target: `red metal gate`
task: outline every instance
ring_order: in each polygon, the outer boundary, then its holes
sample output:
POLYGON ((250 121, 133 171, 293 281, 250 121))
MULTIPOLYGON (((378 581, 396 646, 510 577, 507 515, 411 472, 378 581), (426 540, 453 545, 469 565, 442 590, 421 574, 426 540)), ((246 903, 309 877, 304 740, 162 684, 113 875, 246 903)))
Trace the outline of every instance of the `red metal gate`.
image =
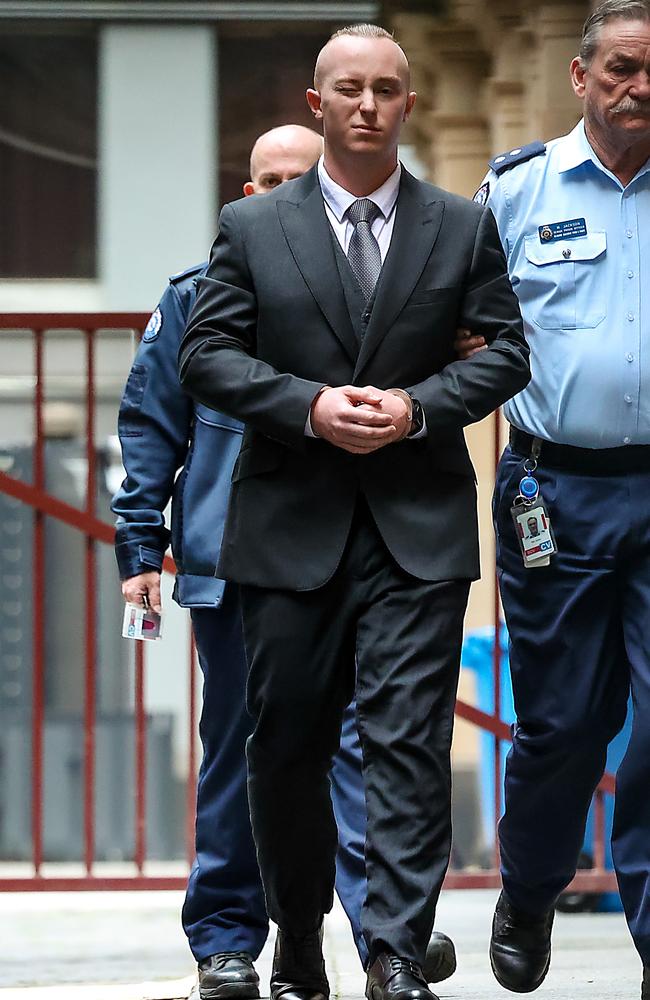
MULTIPOLYGON (((97 517, 95 498, 96 466, 95 431, 96 397, 96 351, 98 339, 120 330, 141 334, 149 316, 139 313, 71 314, 24 314, 1 315, 0 330, 25 331, 32 337, 34 365, 33 417, 34 421, 34 460, 32 482, 26 482, 0 470, 0 491, 32 509, 34 529, 32 588, 33 676, 31 724, 32 777, 31 794, 31 872, 23 877, 0 877, 0 891, 87 890, 110 889, 184 889, 187 874, 157 875, 146 872, 147 842, 145 799, 147 776, 145 746, 146 724, 144 697, 146 643, 135 643, 134 739, 135 807, 134 851, 132 873, 106 876, 95 871, 95 797, 96 689, 95 670, 97 655, 94 624, 97 612, 95 586, 97 545, 113 545, 114 527, 97 517), (46 518, 56 519, 79 532, 85 540, 85 606, 83 782, 83 873, 78 876, 43 873, 43 774, 44 684, 46 652, 44 527, 46 518), (84 507, 76 508, 45 491, 43 415, 44 395, 44 341, 47 331, 78 330, 85 340, 85 453, 87 469, 84 507)), ((494 767, 493 790, 496 817, 501 813, 501 783, 503 743, 510 740, 510 727, 501 719, 500 644, 495 641, 493 669, 494 711, 492 715, 459 699, 455 713, 494 737, 494 767)), ((571 889, 598 892, 616 889, 613 873, 605 869, 605 825, 604 794, 614 794, 614 776, 605 774, 596 794, 596 804, 593 869, 578 873, 571 889)), ((188 865, 192 861, 196 769, 195 738, 198 717, 194 681, 196 658, 192 642, 188 651, 189 731, 185 840, 188 865)), ((496 855, 491 870, 448 872, 446 888, 486 888, 500 885, 496 855)), ((495 466, 501 450, 500 421, 494 418, 495 466)), ((497 636, 501 610, 495 586, 494 618, 497 636)), ((174 573, 173 559, 165 557, 164 572, 174 573)))

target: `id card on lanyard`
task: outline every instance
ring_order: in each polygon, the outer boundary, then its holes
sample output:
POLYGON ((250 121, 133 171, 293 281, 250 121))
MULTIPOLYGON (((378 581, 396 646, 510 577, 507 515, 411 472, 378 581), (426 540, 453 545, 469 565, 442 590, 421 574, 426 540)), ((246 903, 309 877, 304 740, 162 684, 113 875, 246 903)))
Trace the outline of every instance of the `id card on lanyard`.
POLYGON ((511 514, 517 539, 525 568, 535 568, 549 565, 551 557, 557 550, 550 519, 546 506, 540 494, 539 482, 534 476, 541 447, 541 440, 534 439, 531 456, 524 464, 524 475, 519 484, 519 492, 515 499, 511 508, 511 514))

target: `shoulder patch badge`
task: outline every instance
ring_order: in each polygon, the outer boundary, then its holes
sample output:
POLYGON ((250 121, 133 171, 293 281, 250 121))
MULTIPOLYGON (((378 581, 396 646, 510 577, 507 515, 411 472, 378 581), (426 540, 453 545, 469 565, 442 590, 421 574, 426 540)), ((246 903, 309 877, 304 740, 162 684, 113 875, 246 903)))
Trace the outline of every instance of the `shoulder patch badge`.
POLYGON ((163 318, 160 308, 158 307, 151 316, 143 333, 143 342, 149 342, 154 341, 158 336, 162 326, 163 318))
POLYGON ((490 186, 489 181, 487 181, 479 187, 473 197, 474 202, 480 205, 486 205, 490 191, 490 186))

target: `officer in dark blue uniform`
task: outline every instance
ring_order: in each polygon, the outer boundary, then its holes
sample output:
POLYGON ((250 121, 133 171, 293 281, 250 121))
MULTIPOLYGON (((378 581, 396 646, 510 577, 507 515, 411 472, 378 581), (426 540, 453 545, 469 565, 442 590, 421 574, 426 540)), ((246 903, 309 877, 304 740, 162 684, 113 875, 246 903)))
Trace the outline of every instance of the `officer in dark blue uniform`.
MULTIPOLYGON (((173 277, 144 333, 125 388, 118 425, 126 477, 111 506, 117 515, 116 552, 125 599, 160 610, 160 576, 164 553, 170 540, 177 568, 173 598, 190 612, 204 683, 200 729, 203 751, 197 794, 196 854, 183 909, 183 925, 198 966, 201 1000, 258 998, 259 981, 253 965, 267 939, 268 923, 251 831, 246 788, 245 745, 252 723, 245 709, 246 669, 237 590, 215 576, 233 468, 241 444, 242 424, 192 400, 180 388, 177 370, 177 352, 196 293, 196 281, 207 268, 207 261, 173 277), (171 532, 166 528, 163 513, 172 498, 171 532)), ((339 831, 336 889, 351 923, 360 958, 364 964, 368 954, 360 929, 360 912, 366 890, 364 848, 366 818, 360 747, 352 704, 344 717, 341 746, 331 772, 333 802, 339 831)), ((274 129, 258 139, 251 156, 251 180, 243 187, 246 195, 263 193, 310 168, 322 151, 322 139, 313 131, 296 125, 274 129)), ((454 945, 444 934, 434 933, 427 958, 427 974, 432 982, 447 978, 455 969, 454 945)))

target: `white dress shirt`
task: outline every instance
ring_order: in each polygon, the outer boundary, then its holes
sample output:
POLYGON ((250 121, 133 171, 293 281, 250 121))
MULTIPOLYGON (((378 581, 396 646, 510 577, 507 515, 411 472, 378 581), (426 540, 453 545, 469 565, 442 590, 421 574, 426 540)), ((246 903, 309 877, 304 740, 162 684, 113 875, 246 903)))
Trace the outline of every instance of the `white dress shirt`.
MULTIPOLYGON (((347 216, 347 212, 351 205, 359 199, 338 184, 329 176, 324 165, 324 160, 321 155, 318 165, 318 176, 324 202, 325 211, 329 222, 346 256, 351 236, 354 230, 354 226, 347 216)), ((378 242, 383 264, 390 246, 395 216, 395 210, 399 189, 401 174, 401 166, 399 162, 394 171, 380 187, 365 197, 374 202, 380 212, 371 225, 371 230, 378 242)))
MULTIPOLYGON (((342 187, 330 177, 324 165, 324 156, 318 160, 318 174, 326 215, 334 233, 343 251, 347 255, 349 244, 354 227, 347 214, 349 208, 358 198, 342 187)), ((390 246, 395 218, 395 212, 401 177, 401 165, 398 163, 394 171, 380 187, 365 197, 374 202, 381 213, 372 221, 371 230, 378 243, 383 265, 390 246)), ((310 414, 305 425, 305 434, 310 437, 315 437, 311 424, 310 414)), ((412 438, 418 438, 426 435, 426 424, 412 438)))

